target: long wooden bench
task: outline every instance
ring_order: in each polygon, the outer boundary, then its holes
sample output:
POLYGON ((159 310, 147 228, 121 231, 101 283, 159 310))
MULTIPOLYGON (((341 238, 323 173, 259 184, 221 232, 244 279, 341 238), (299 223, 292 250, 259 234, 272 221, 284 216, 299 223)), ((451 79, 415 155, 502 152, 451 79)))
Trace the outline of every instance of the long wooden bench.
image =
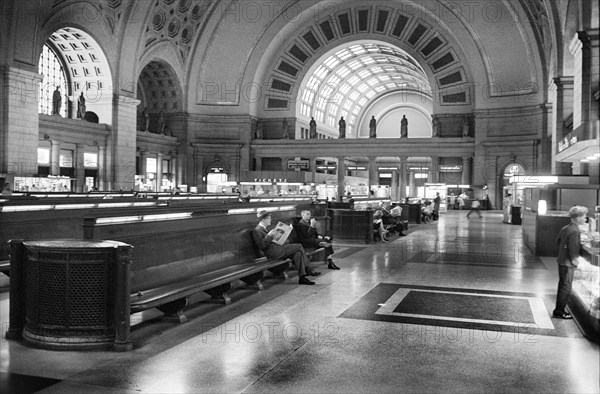
MULTIPOLYGON (((190 301, 190 296, 203 291, 212 296, 210 301, 226 304, 232 302, 228 292, 232 287, 231 282, 239 279, 254 289, 261 290, 265 271, 271 271, 275 277, 287 278, 285 271, 289 265, 289 260, 270 260, 260 256, 251 234, 256 222, 255 212, 236 215, 208 214, 177 220, 167 220, 155 222, 113 223, 102 223, 107 220, 87 219, 84 225, 85 239, 108 239, 122 241, 133 246, 130 286, 131 290, 130 305, 132 313, 158 307, 168 320, 182 322, 186 320, 183 310, 190 301)), ((289 220, 294 213, 293 208, 285 211, 272 212, 275 220, 289 220)))

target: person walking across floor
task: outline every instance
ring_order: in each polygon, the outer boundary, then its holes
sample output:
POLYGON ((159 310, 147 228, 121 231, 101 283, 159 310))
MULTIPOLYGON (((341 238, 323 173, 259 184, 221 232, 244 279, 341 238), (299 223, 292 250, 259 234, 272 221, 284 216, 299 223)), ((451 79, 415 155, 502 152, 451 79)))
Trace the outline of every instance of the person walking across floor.
POLYGON ((301 212, 301 219, 295 227, 295 229, 301 244, 306 248, 313 248, 317 249, 321 247, 325 249, 325 257, 328 264, 328 269, 339 270, 340 268, 335 265, 331 257, 334 253, 330 237, 319 235, 316 229, 316 219, 311 217, 311 213, 308 209, 301 212))
POLYGON ((570 209, 568 213, 571 222, 567 225, 561 228, 556 239, 557 244, 559 249, 557 259, 559 274, 559 279, 556 302, 555 308, 553 312, 553 317, 565 319, 572 319, 572 315, 565 310, 571 291, 574 272, 580 261, 581 246, 579 226, 585 223, 586 215, 588 211, 587 207, 575 206, 570 209))
POLYGON ((312 285, 316 283, 308 279, 308 276, 318 276, 321 272, 313 271, 309 265, 309 258, 306 254, 302 245, 298 244, 285 243, 281 245, 273 242, 273 238, 275 229, 269 231, 268 228, 271 224, 271 216, 269 212, 265 210, 259 210, 257 216, 259 222, 253 231, 253 238, 258 247, 265 255, 268 259, 276 259, 291 258, 294 262, 295 267, 298 269, 299 280, 299 284, 312 285))
POLYGON ((482 216, 479 211, 480 211, 480 204, 479 200, 475 200, 477 199, 473 200, 471 204, 471 208, 469 212, 466 217, 469 218, 470 215, 474 212, 476 212, 480 219, 482 216))

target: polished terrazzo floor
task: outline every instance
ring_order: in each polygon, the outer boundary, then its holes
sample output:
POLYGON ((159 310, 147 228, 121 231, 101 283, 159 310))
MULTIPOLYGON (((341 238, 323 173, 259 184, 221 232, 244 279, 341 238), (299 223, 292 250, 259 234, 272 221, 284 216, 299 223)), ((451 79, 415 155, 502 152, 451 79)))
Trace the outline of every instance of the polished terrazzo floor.
MULTIPOLYGON (((337 245, 340 271, 329 271, 322 264, 317 267, 322 273, 315 286, 299 286, 294 275, 289 281, 265 281, 265 290, 259 293, 241 288, 232 292, 233 303, 227 307, 197 303, 186 312, 190 320, 180 326, 158 321, 156 311, 133 316, 134 351, 124 353, 102 352, 61 352, 33 349, 4 338, 1 344, 0 393, 46 393, 112 393, 319 392, 372 393, 376 392, 453 393, 509 392, 570 393, 599 392, 599 346, 583 337, 575 322, 551 318, 558 277, 554 259, 534 257, 523 244, 520 226, 502 224, 499 212, 483 212, 483 218, 465 218, 466 212, 450 211, 436 223, 410 226, 407 236, 372 245, 337 245)), ((8 292, 0 293, 3 332, 8 326, 8 292)))

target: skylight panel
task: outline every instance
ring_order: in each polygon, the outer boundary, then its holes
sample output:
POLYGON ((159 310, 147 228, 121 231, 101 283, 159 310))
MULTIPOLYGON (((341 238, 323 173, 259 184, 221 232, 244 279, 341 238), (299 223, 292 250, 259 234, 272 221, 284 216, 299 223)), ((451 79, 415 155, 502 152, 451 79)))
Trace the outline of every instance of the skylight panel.
POLYGON ((385 87, 383 86, 377 86, 376 88, 375 86, 375 91, 379 93, 380 93, 385 90, 385 87))
POLYGON ((358 87, 357 88, 358 91, 362 93, 363 93, 370 88, 365 84, 364 83, 362 84, 358 87))
POLYGON ((343 84, 339 90, 341 93, 345 95, 349 91, 351 87, 347 84, 343 84))
POLYGON ((369 70, 368 69, 364 69, 358 72, 359 77, 364 78, 370 75, 371 74, 369 70))
POLYGON ((371 90, 369 91, 364 95, 369 99, 371 99, 376 94, 375 91, 371 90))
POLYGON ((350 99, 354 101, 358 98, 359 94, 359 92, 357 91, 353 91, 349 96, 350 99))
POLYGON ((343 78, 344 78, 352 71, 345 67, 341 67, 337 72, 337 74, 343 78))
POLYGON ((330 68, 328 69, 332 69, 337 66, 340 62, 336 57, 331 57, 325 61, 325 65, 326 65, 330 68))
POLYGON ((363 106, 365 105, 368 100, 366 97, 363 97, 359 99, 358 104, 358 105, 363 106))
POLYGON ((360 80, 356 75, 354 75, 348 79, 348 83, 352 86, 356 85, 360 80))

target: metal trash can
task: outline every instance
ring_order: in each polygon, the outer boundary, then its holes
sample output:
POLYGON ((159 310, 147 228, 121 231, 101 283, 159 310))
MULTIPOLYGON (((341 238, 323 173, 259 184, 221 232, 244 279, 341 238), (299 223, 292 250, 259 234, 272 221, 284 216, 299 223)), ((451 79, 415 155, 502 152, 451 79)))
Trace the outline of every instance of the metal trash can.
POLYGON ((117 275, 119 256, 125 250, 131 250, 132 246, 114 241, 53 240, 24 242, 22 265, 24 312, 24 323, 22 336, 25 341, 34 346, 58 350, 67 350, 100 349, 112 347, 115 341, 115 315, 117 291, 117 275))
POLYGON ((514 225, 521 225, 521 206, 511 206, 511 223, 514 225))

